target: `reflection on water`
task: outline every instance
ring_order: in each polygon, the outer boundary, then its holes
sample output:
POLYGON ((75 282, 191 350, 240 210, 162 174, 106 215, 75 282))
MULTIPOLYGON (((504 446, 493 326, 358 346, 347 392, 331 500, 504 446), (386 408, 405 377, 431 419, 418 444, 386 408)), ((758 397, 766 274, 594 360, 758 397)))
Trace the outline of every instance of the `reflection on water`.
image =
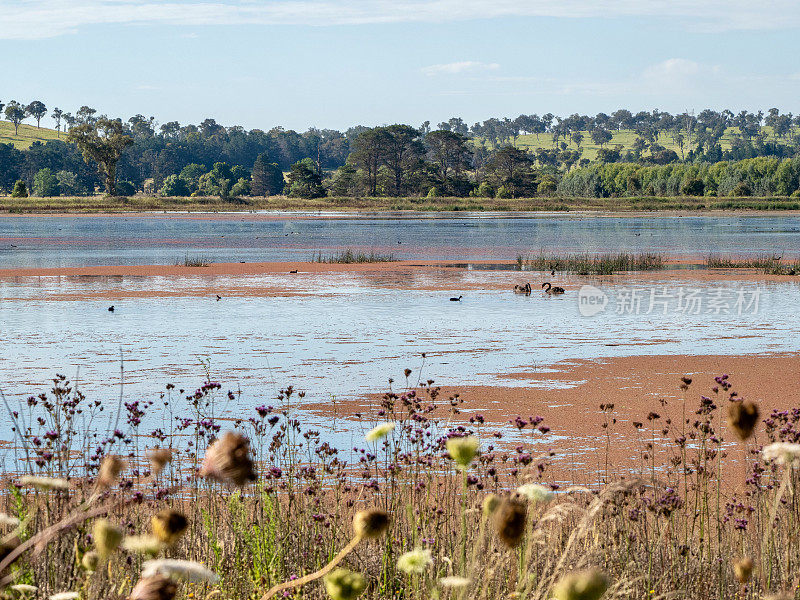
MULTIPOLYGON (((333 398, 344 401, 386 388, 389 377, 403 383, 402 369, 413 368, 412 380, 431 378, 444 385, 551 385, 552 381, 499 378, 503 374, 535 370, 546 374, 549 365, 562 360, 639 355, 688 354, 745 354, 799 350, 800 328, 795 309, 800 303, 800 287, 795 283, 765 283, 757 312, 739 315, 662 313, 631 315, 610 311, 588 318, 580 316, 575 290, 558 299, 535 293, 528 298, 504 291, 459 289, 498 276, 491 272, 449 270, 443 275, 419 273, 404 282, 411 290, 388 287, 385 280, 356 273, 314 274, 314 284, 281 274, 240 277, 117 278, 43 277, 0 280, 0 380, 5 395, 16 400, 45 390, 56 370, 71 377, 80 369, 81 388, 90 399, 110 400, 117 394, 120 377, 120 350, 125 359, 125 393, 127 398, 154 398, 168 381, 193 390, 205 378, 201 362, 209 359, 213 375, 228 389, 241 388, 246 407, 228 406, 236 415, 274 397, 278 388, 290 384, 308 392, 307 401, 328 402, 333 398), (300 296, 224 295, 228 286, 261 288, 280 285, 295 286, 300 296), (415 284, 444 275, 453 287, 438 291, 415 289, 415 284), (220 290, 224 299, 216 301, 214 293, 192 295, 197 289, 220 290), (465 295, 460 303, 449 302, 450 295, 465 295), (150 297, 160 291, 173 293, 172 297, 150 297), (92 297, 111 292, 112 299, 92 297)), ((647 286, 696 287, 697 282, 674 280, 647 282, 647 286)), ((727 281, 714 286, 737 291, 742 284, 727 281)), ((621 285, 608 283, 603 289, 613 297, 621 285)))
POLYGON ((188 256, 200 256, 216 262, 308 261, 315 251, 332 251, 343 248, 390 253, 401 259, 445 259, 449 260, 514 259, 520 254, 545 251, 585 252, 652 251, 674 256, 701 256, 712 253, 741 254, 775 253, 796 256, 800 247, 800 216, 603 216, 572 214, 515 216, 506 218, 481 213, 456 217, 434 215, 409 218, 300 218, 288 215, 266 219, 234 214, 203 218, 189 215, 17 217, 0 217, 0 267, 54 267, 127 264, 176 264, 188 256))

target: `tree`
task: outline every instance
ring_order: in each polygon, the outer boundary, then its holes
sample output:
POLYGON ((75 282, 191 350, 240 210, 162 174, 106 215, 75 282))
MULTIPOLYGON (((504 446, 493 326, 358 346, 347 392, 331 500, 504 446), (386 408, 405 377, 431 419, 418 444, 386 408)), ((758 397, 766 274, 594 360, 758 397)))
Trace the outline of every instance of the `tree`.
POLYGON ((384 163, 389 143, 389 134, 385 128, 378 127, 363 132, 355 139, 353 144, 354 148, 351 156, 355 164, 365 172, 367 185, 367 195, 372 196, 377 195, 377 182, 379 169, 384 163))
POLYGON ((56 107, 53 110, 51 114, 52 118, 56 121, 56 128, 58 133, 58 137, 60 137, 61 125, 61 121, 64 114, 62 110, 56 107))
POLYGON ((596 144, 600 145, 601 148, 607 143, 611 141, 613 137, 612 133, 606 129, 602 128, 596 128, 591 131, 591 135, 592 141, 596 144))
POLYGON ((47 114, 47 109, 44 103, 37 100, 30 103, 26 108, 26 113, 31 116, 35 118, 37 122, 37 128, 40 128, 40 123, 41 119, 47 114))
POLYGON ((173 174, 165 178, 164 182, 159 191, 160 196, 176 197, 174 196, 185 196, 189 195, 189 189, 185 181, 177 175, 173 174))
POLYGON ((470 165, 471 153, 467 145, 467 139, 458 133, 442 130, 429 133, 425 138, 425 144, 428 150, 428 157, 434 164, 438 180, 442 184, 446 184, 452 173, 452 177, 459 177, 463 171, 470 165))
POLYGON ((200 176, 198 183, 198 191, 204 195, 211 196, 216 195, 225 200, 230 197, 232 188, 237 179, 230 166, 224 162, 217 162, 213 166, 211 171, 200 176))
POLYGON ((27 189, 24 181, 18 180, 15 184, 11 194, 11 198, 24 198, 28 197, 27 189))
POLYGON ((409 125, 393 125, 385 128, 388 135, 385 139, 384 158, 385 165, 393 175, 393 195, 398 196, 404 195, 406 190, 406 179, 416 171, 421 158, 424 153, 424 148, 419 139, 421 133, 409 125))
POLYGON ((80 107, 76 113, 76 122, 79 124, 93 124, 96 120, 94 116, 98 112, 94 109, 85 105, 80 107))
POLYGON ((512 146, 505 146, 499 150, 487 165, 487 172, 496 184, 497 189, 503 187, 509 190, 512 196, 516 197, 531 191, 532 181, 532 172, 530 168, 532 164, 532 159, 528 153, 512 146))
POLYGON ((27 115, 24 106, 13 100, 5 106, 5 115, 8 120, 13 123, 15 130, 15 136, 18 135, 18 128, 27 115))
POLYGON ((268 162, 268 157, 266 153, 261 153, 257 158, 252 170, 251 179, 251 194, 254 196, 268 196, 277 195, 281 193, 285 185, 283 174, 277 164, 268 162))
POLYGON ((75 173, 65 170, 60 170, 56 175, 59 191, 62 196, 73 196, 82 194, 85 190, 78 181, 77 176, 75 173))
POLYGON ((112 196, 116 194, 116 174, 117 164, 125 148, 133 144, 133 139, 124 133, 123 122, 100 117, 95 124, 84 123, 75 127, 70 130, 67 139, 78 147, 82 151, 84 159, 88 164, 91 160, 97 163, 99 170, 103 176, 107 195, 112 196))
POLYGON ((325 191, 322 185, 321 177, 316 167, 316 163, 310 158, 305 158, 292 165, 288 178, 289 196, 303 198, 316 198, 325 196, 325 191))
POLYGON ((59 195, 58 179, 51 169, 45 168, 38 171, 34 177, 33 192, 35 196, 44 197, 51 197, 59 195))

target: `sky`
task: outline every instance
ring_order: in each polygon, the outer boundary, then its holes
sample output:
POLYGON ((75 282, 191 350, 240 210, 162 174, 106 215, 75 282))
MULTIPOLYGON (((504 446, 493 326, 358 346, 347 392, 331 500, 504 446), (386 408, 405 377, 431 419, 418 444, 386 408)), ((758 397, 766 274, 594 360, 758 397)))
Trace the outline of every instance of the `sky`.
POLYGON ((459 115, 470 124, 492 117, 551 112, 559 115, 609 113, 618 108, 679 112, 704 109, 765 110, 776 106, 784 112, 800 113, 800 2, 796 0, 421 0, 35 0, 0 0, 0 54, 3 58, 0 101, 41 99, 48 107, 73 112, 84 103, 114 117, 154 116, 158 122, 196 123, 211 117, 220 123, 267 130, 277 125, 301 131, 309 127, 344 129, 355 124, 434 123, 459 115))

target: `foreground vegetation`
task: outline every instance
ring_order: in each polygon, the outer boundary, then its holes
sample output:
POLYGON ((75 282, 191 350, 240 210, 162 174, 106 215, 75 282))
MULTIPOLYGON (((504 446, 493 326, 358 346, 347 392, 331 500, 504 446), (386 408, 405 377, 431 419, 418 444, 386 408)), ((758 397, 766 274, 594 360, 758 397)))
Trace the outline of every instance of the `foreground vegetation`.
POLYGON ((604 466, 575 486, 559 479, 558 456, 547 450, 553 434, 540 417, 514 417, 506 427, 492 425, 456 396, 443 398, 432 382, 412 384, 411 370, 405 370, 406 390, 386 393, 372 414, 355 423, 355 447, 343 449, 301 420, 303 395, 288 387, 275 399, 232 421, 216 418, 225 397, 242 411, 246 400, 211 380, 192 392, 168 384, 160 398, 109 405, 86 398, 62 376, 56 376, 52 390, 9 408, 16 434, 15 471, 2 498, 4 535, 0 569, 5 594, 15 597, 170 599, 204 597, 267 599, 279 591, 282 598, 503 598, 577 600, 628 598, 757 599, 773 594, 796 599, 800 472, 800 409, 773 412, 761 421, 757 404, 739 398, 725 374, 702 384, 682 377, 683 400, 670 410, 665 400, 653 409, 684 414, 676 421, 652 411, 633 424, 617 422, 614 403, 599 404, 604 421, 596 443, 607 448, 604 466), (617 473, 608 445, 624 426, 641 443, 637 471, 617 473), (160 429, 148 430, 144 424, 157 413, 167 415, 160 429), (727 457, 740 444, 737 464, 727 457))
POLYGON ((252 197, 223 200, 218 197, 159 197, 149 196, 111 197, 97 195, 91 196, 39 198, 35 197, 18 198, 0 197, 0 212, 17 213, 75 212, 84 213, 155 211, 223 212, 277 210, 338 211, 423 211, 427 212, 472 211, 650 211, 670 210, 693 211, 737 210, 769 211, 800 210, 800 200, 788 198, 636 197, 601 198, 553 197, 519 198, 470 198, 448 197, 425 198, 409 197, 402 198, 380 197, 326 197, 309 199, 275 196, 266 198, 252 197))

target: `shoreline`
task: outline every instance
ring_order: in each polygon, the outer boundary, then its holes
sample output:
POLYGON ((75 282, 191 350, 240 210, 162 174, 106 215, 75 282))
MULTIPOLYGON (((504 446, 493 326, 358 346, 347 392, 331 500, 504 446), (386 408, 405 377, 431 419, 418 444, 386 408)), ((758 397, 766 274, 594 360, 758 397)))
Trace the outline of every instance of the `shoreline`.
POLYGON ((800 216, 800 209, 769 209, 735 208, 701 209, 673 208, 655 209, 599 207, 578 207, 568 210, 560 210, 551 208, 531 209, 506 209, 502 208, 443 210, 396 209, 389 207, 338 207, 278 208, 226 207, 222 209, 191 209, 165 208, 99 209, 95 211, 76 210, 30 211, 17 212, 2 208, 0 201, 0 217, 35 218, 58 218, 81 217, 116 218, 122 217, 145 218, 158 217, 166 219, 213 220, 242 219, 257 221, 264 220, 280 220, 284 218, 316 220, 357 219, 405 219, 486 218, 511 219, 556 217, 560 218, 601 217, 618 218, 622 217, 639 218, 643 217, 666 218, 694 217, 759 216, 800 216))
MULTIPOLYGON (((406 260, 366 263, 323 263, 303 261, 277 262, 210 263, 206 266, 162 265, 114 265, 71 267, 25 267, 0 269, 0 279, 48 277, 86 278, 91 277, 126 277, 137 278, 247 276, 272 275, 285 275, 295 280, 313 276, 336 273, 348 273, 378 276, 373 282, 394 289, 454 289, 443 284, 457 283, 460 290, 508 290, 525 278, 535 279, 538 274, 563 283, 568 291, 575 289, 584 283, 611 283, 622 280, 650 281, 655 280, 734 281, 799 282, 797 275, 779 275, 767 274, 757 268, 693 268, 702 258, 670 258, 663 269, 648 271, 632 271, 618 272, 611 275, 582 275, 572 272, 562 272, 553 277, 540 271, 514 269, 515 261, 491 260, 406 260), (424 273, 441 275, 442 282, 382 281, 379 276, 397 276, 404 273, 409 275, 424 273), (473 275, 470 281, 454 282, 452 275, 473 275), (489 266, 500 265, 498 269, 474 269, 469 266, 489 266)), ((295 289, 290 285, 287 290, 295 289)))

